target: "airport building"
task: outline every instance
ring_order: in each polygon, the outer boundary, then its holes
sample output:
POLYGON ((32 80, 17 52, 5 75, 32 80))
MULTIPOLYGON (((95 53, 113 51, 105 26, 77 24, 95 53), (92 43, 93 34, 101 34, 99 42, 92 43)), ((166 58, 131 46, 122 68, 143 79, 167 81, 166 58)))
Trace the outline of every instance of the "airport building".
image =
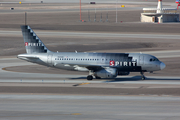
POLYGON ((165 8, 163 8, 162 4, 162 0, 158 0, 158 4, 157 8, 143 8, 143 13, 141 13, 141 22, 150 22, 154 23, 156 22, 160 23, 169 22, 179 22, 179 13, 177 13, 177 8, 173 9, 165 8))

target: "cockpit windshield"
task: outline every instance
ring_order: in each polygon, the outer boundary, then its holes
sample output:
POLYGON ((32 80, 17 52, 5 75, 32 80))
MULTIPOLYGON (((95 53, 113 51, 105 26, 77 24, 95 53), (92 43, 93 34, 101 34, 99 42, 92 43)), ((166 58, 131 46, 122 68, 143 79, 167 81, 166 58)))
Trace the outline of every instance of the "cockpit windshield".
POLYGON ((152 58, 151 57, 150 62, 155 61, 160 61, 156 58, 152 58))

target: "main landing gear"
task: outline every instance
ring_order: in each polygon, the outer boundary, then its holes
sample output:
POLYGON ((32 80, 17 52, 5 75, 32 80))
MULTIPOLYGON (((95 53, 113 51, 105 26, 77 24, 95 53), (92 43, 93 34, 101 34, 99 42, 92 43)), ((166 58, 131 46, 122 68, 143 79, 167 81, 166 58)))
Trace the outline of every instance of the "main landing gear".
POLYGON ((93 76, 94 72, 95 71, 91 70, 90 69, 89 74, 87 77, 87 80, 93 80, 93 76))
POLYGON ((88 75, 87 78, 87 80, 92 80, 93 78, 93 76, 92 75, 88 75))
MULTIPOLYGON (((87 75, 87 80, 93 80, 94 71, 92 70, 90 70, 89 73, 88 77, 87 75)), ((95 76, 96 79, 101 79, 101 77, 95 76)))
POLYGON ((141 79, 144 80, 145 80, 144 72, 141 72, 141 79))
MULTIPOLYGON (((87 78, 87 80, 93 80, 93 76, 92 75, 88 75, 87 78)), ((96 79, 101 79, 101 77, 95 76, 96 79)))

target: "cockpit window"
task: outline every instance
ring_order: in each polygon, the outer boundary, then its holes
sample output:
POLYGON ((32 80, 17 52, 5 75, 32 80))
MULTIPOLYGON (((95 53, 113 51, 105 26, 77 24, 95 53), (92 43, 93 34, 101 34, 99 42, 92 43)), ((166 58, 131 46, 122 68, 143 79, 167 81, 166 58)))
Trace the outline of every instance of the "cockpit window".
POLYGON ((160 61, 156 58, 152 58, 151 57, 150 62, 155 61, 160 61))

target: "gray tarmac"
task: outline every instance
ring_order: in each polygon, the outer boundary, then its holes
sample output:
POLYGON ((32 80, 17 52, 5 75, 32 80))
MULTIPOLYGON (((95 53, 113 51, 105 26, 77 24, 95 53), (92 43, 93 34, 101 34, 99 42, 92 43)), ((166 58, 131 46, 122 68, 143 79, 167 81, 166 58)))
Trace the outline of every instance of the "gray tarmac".
POLYGON ((180 106, 180 97, 164 96, 105 96, 73 95, 53 95, 45 94, 47 95, 31 94, 0 94, 0 120, 15 120, 34 119, 38 120, 61 119, 65 119, 72 120, 76 119, 81 120, 85 120, 83 119, 90 120, 94 119, 97 120, 123 120, 127 119, 140 120, 149 120, 168 119, 179 120, 180 114, 179 116, 180 106))

